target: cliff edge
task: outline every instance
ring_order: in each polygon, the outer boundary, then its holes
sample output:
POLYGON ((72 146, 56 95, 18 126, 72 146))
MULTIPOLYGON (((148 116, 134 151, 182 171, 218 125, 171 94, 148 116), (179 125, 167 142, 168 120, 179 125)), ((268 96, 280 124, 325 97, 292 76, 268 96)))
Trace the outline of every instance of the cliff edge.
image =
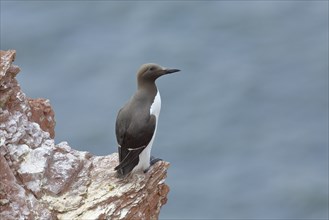
POLYGON ((0 219, 118 219, 157 219, 162 205, 166 204, 169 188, 165 183, 166 173, 169 166, 168 162, 161 161, 157 163, 145 174, 136 174, 124 179, 117 179, 114 168, 118 163, 117 152, 107 156, 95 156, 90 153, 74 150, 65 141, 55 145, 54 138, 55 134, 54 130, 55 124, 54 113, 48 99, 29 99, 22 91, 15 77, 20 71, 18 66, 12 65, 17 51, 0 51, 1 58, 0 67, 0 219))

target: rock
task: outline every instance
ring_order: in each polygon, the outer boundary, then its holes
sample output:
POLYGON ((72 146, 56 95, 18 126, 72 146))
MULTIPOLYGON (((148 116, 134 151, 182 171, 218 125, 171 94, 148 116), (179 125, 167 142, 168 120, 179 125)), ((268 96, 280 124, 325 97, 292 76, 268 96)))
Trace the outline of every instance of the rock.
POLYGON ((87 152, 73 150, 65 141, 55 145, 54 138, 54 130, 55 126, 54 113, 48 99, 30 99, 22 92, 15 77, 21 69, 11 63, 15 60, 15 50, 0 51, 1 58, 0 67, 0 219, 157 219, 162 205, 166 204, 169 188, 165 183, 166 173, 169 166, 168 162, 161 161, 155 164, 146 174, 142 173, 131 175, 125 179, 118 179, 114 168, 118 163, 118 157, 117 152, 107 156, 95 156, 87 152))
POLYGON ((51 138, 55 138, 55 133, 54 129, 55 127, 54 112, 51 107, 50 104, 49 100, 45 99, 37 98, 39 99, 28 99, 28 103, 31 109, 31 113, 28 118, 32 121, 38 123, 42 130, 43 130, 49 133, 51 138))

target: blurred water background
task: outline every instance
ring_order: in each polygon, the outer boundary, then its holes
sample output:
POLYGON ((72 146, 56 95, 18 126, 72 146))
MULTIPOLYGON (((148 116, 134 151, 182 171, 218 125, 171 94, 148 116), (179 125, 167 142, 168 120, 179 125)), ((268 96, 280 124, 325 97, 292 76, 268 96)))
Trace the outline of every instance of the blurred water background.
POLYGON ((136 89, 135 74, 141 63, 154 62, 168 67, 179 68, 181 72, 159 79, 157 83, 162 95, 162 109, 152 154, 171 163, 167 180, 171 189, 168 202, 161 211, 160 219, 250 218, 303 219, 328 218, 328 1, 161 1, 157 2, 147 1, 135 2, 129 1, 1 1, 1 49, 17 49, 16 63, 23 70, 18 76, 21 87, 30 98, 44 97, 50 99, 56 114, 56 143, 67 140, 74 149, 89 151, 96 155, 106 155, 116 151, 114 128, 117 111, 130 97, 136 89))

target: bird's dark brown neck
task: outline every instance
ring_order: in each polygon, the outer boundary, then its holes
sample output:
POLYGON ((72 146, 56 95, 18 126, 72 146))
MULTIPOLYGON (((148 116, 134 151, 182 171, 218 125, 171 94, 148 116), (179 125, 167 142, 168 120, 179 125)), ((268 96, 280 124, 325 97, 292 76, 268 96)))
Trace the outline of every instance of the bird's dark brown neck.
POLYGON ((145 81, 138 81, 138 89, 137 93, 139 94, 139 97, 150 97, 150 101, 152 101, 153 103, 154 97, 155 97, 157 93, 157 89, 156 85, 154 81, 147 81, 143 80, 145 81))
POLYGON ((146 90, 151 92, 154 91, 155 91, 156 93, 157 89, 155 82, 152 80, 138 80, 138 90, 146 90))

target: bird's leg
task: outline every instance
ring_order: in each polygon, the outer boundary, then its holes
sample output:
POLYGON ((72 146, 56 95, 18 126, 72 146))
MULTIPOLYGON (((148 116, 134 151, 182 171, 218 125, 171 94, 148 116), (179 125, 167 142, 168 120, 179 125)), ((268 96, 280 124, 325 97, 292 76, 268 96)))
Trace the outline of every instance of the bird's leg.
POLYGON ((151 166, 158 162, 158 161, 162 161, 162 159, 154 157, 155 156, 151 156, 150 159, 150 167, 145 170, 144 169, 144 173, 147 173, 151 166))

